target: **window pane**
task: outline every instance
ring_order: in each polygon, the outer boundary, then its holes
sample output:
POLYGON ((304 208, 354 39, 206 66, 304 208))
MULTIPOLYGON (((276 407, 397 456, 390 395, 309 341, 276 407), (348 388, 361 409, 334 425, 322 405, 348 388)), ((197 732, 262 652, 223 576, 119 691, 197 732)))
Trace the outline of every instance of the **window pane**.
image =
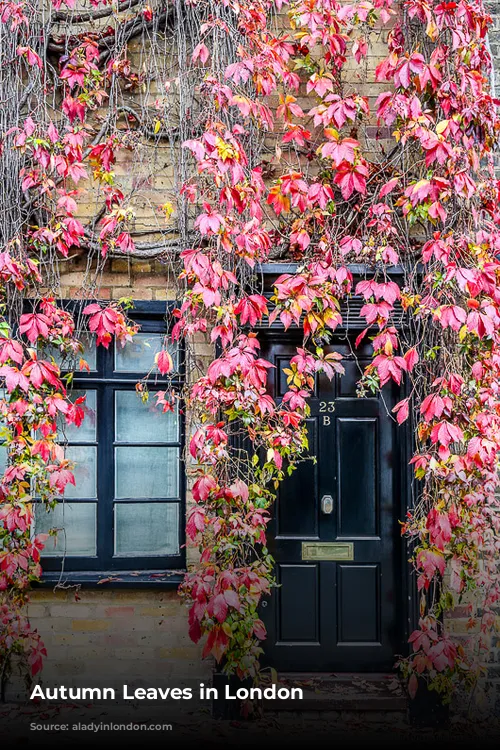
POLYGON ((115 447, 115 498, 174 498, 179 496, 178 480, 179 470, 179 448, 146 447, 115 447))
POLYGON ((56 347, 47 347, 42 355, 47 357, 52 356, 62 370, 75 368, 79 373, 79 363, 80 359, 85 359, 91 371, 96 371, 96 338, 94 334, 88 333, 82 333, 76 337, 84 346, 84 353, 79 352, 73 356, 66 355, 64 358, 62 354, 56 347))
POLYGON ((58 429, 64 439, 70 442, 96 442, 97 402, 97 392, 94 390, 73 390, 70 394, 71 401, 75 401, 80 397, 86 395, 86 400, 81 404, 85 413, 85 417, 80 427, 78 427, 73 424, 67 425, 63 416, 58 418, 58 429))
POLYGON ((178 442, 178 416, 177 411, 164 413, 156 405, 156 400, 154 392, 150 393, 149 403, 143 403, 135 391, 115 391, 115 414, 116 426, 115 439, 119 442, 152 443, 150 442, 178 442))
POLYGON ((123 348, 118 343, 115 347, 115 370, 121 372, 134 372, 147 373, 152 370, 155 374, 159 372, 155 364, 155 355, 163 348, 167 347, 173 359, 174 363, 174 368, 177 368, 177 346, 170 344, 167 346, 167 340, 165 336, 161 334, 147 333, 139 333, 134 336, 131 342, 127 342, 123 348))
POLYGON ((95 334, 87 333, 80 335, 79 339, 84 346, 84 351, 81 357, 86 360, 89 366, 91 371, 97 371, 97 365, 96 361, 97 355, 96 338, 95 334))
POLYGON ((160 503, 148 504, 140 503, 115 504, 115 555, 120 556, 153 556, 178 554, 179 550, 178 532, 179 518, 179 507, 177 503, 160 503))
POLYGON ((65 455, 67 459, 75 463, 74 473, 76 485, 67 484, 64 494, 65 498, 93 498, 97 496, 96 485, 96 461, 97 455, 95 446, 68 446, 65 451, 65 455))
POLYGON ((52 511, 47 511, 44 506, 37 504, 35 508, 35 529, 37 534, 46 533, 52 528, 61 529, 56 537, 50 537, 46 542, 42 555, 46 557, 66 555, 71 556, 92 556, 96 554, 96 503, 78 503, 72 504, 66 503, 59 503, 52 511))
POLYGON ((0 445, 0 478, 4 473, 5 472, 7 465, 8 453, 8 449, 5 445, 0 445))

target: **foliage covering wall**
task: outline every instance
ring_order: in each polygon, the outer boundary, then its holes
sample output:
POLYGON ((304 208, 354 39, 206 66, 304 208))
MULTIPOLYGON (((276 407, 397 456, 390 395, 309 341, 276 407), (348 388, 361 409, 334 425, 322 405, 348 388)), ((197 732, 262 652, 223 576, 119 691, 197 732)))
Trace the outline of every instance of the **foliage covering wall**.
MULTIPOLYGON (((326 348, 341 321, 340 300, 355 293, 365 300, 361 311, 374 354, 360 381, 358 393, 377 392, 391 381, 407 383, 407 394, 391 415, 400 424, 411 418, 415 426, 414 468, 419 500, 404 523, 421 598, 419 627, 411 636, 411 655, 401 665, 413 695, 422 676, 447 699, 458 682, 472 687, 480 675, 499 594, 496 561, 498 546, 497 458, 499 447, 499 339, 498 188, 493 159, 499 131, 498 102, 491 95, 491 62, 486 40, 491 20, 481 1, 377 0, 349 3, 327 0, 153 3, 127 0, 117 6, 96 2, 75 9, 73 0, 55 0, 45 7, 1 0, 2 46, 7 64, 2 69, 2 158, 1 214, 3 314, 1 370, 7 394, 1 403, 10 462, 2 482, 1 581, 3 596, 0 647, 4 655, 26 654, 34 674, 41 668, 44 647, 22 612, 30 582, 39 577, 42 539, 30 536, 33 493, 51 506, 74 478, 57 439, 56 415, 76 424, 82 419, 82 405, 72 402, 50 351, 55 347, 80 366, 79 332, 88 326, 103 346, 128 340, 137 331, 127 318, 126 303, 89 303, 74 317, 54 302, 65 257, 84 251, 89 268, 81 298, 94 296, 106 260, 114 256, 162 257, 178 278, 179 307, 174 314, 172 336, 187 340, 206 332, 222 351, 183 396, 197 424, 188 446, 196 477, 186 533, 201 552, 200 564, 187 575, 181 592, 189 604, 190 634, 232 674, 258 676, 259 643, 266 635, 257 607, 273 585, 272 562, 266 546, 266 532, 276 488, 306 448, 305 417, 315 374, 342 372, 342 362, 326 348), (305 337, 288 371, 289 390, 278 406, 265 391, 269 364, 260 357, 256 327, 266 318, 302 328, 305 337), (480 594, 480 638, 457 644, 442 627, 441 616, 471 590, 480 594), (142 237, 133 224, 137 197, 153 206, 155 166, 167 151, 172 167, 172 199, 156 207, 142 237), (261 294, 256 266, 273 256, 296 259, 297 271, 278 279, 270 302, 261 294), (119 180, 120 154, 129 152, 146 163, 147 181, 119 180), (369 81, 370 48, 382 45, 385 51, 373 75, 381 90, 375 102, 362 93, 369 81), (349 264, 365 263, 367 277, 354 287, 349 264), (96 208, 86 220, 79 206, 87 205, 90 180, 96 208), (404 270, 402 287, 391 281, 387 270, 397 264, 404 270), (401 333, 394 327, 395 309, 403 309, 407 322, 401 333), (20 308, 26 294, 36 301, 31 313, 20 308), (234 450, 235 437, 245 437, 248 452, 234 450)), ((157 357, 159 370, 167 377, 173 365, 166 350, 157 357)), ((157 402, 168 411, 177 396, 166 389, 157 402)))

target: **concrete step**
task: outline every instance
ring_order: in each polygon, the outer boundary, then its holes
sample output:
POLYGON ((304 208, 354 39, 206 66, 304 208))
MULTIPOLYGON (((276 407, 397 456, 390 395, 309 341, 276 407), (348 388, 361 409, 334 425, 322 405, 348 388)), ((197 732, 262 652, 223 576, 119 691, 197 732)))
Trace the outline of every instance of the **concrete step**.
POLYGON ((323 711, 376 712, 407 712, 407 697, 397 676, 393 674, 327 674, 279 673, 278 684, 288 688, 299 687, 303 690, 303 700, 267 700, 264 707, 265 711, 319 712, 323 711))

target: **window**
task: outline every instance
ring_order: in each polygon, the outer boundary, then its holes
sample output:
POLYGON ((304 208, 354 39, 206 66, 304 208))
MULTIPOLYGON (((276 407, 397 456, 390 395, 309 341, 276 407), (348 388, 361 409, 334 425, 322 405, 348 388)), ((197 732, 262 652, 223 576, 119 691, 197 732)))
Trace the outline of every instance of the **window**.
MULTIPOLYGON (((60 529, 56 537, 48 538, 43 555, 43 569, 49 571, 60 570, 63 556, 65 571, 98 571, 157 570, 178 568, 184 565, 183 543, 184 477, 181 467, 182 433, 182 416, 179 411, 163 413, 156 405, 155 392, 166 386, 158 372, 153 370, 148 383, 151 398, 144 404, 135 389, 136 382, 144 378, 154 363, 154 356, 165 343, 165 324, 160 313, 156 316, 136 316, 142 330, 125 347, 110 345, 108 350, 98 347, 89 339, 85 354, 91 373, 76 373, 71 398, 86 394, 86 416, 81 428, 60 424, 67 444, 65 455, 75 463, 75 486, 67 485, 64 497, 54 510, 48 512, 41 504, 36 506, 36 532, 45 533, 52 528, 60 529)), ((180 369, 178 350, 169 344, 176 370, 180 369)), ((173 387, 181 387, 180 372, 173 387)))

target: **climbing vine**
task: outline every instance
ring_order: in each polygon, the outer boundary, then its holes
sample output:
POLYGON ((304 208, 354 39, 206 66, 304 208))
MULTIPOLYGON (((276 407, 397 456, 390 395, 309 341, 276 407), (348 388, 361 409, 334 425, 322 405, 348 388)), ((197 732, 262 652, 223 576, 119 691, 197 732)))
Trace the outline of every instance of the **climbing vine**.
MULTIPOLYGON (((500 282, 499 186, 494 173, 494 152, 500 128, 498 104, 491 89, 487 33, 491 22, 480 0, 376 0, 348 3, 331 0, 197 0, 149 5, 131 0, 114 5, 92 2, 88 9, 53 0, 48 23, 33 26, 28 4, 1 1, 2 39, 8 40, 11 66, 3 85, 25 105, 35 92, 48 104, 2 129, 3 158, 10 169, 6 189, 17 214, 2 230, 3 286, 2 370, 7 395, 2 404, 10 459, 2 485, 0 586, 4 591, 0 653, 27 651, 35 673, 44 650, 23 614, 28 584, 39 576, 40 541, 30 535, 33 492, 50 505, 73 477, 57 444, 56 415, 76 424, 82 417, 82 404, 71 404, 54 358, 37 359, 44 346, 78 354, 82 315, 75 321, 39 288, 57 289, 58 258, 76 250, 90 254, 95 265, 86 297, 96 296, 99 274, 110 256, 164 254, 178 273, 178 308, 174 312, 172 337, 189 342, 206 335, 219 350, 205 373, 194 374, 185 394, 190 423, 189 458, 194 504, 187 521, 187 536, 201 554, 180 589, 189 606, 189 634, 232 675, 257 677, 264 630, 258 607, 275 583, 265 532, 278 487, 308 449, 305 424, 316 373, 341 374, 344 366, 331 346, 336 329, 343 325, 341 301, 357 294, 367 327, 354 343, 370 340, 374 354, 358 383, 359 395, 382 392, 392 381, 405 389, 391 416, 399 425, 409 421, 414 437, 415 506, 403 522, 420 597, 420 619, 401 667, 413 696, 422 678, 447 701, 457 685, 475 686, 487 654, 499 595, 497 560, 499 533, 497 460, 500 447, 500 282), (125 151, 139 152, 141 139, 170 142, 180 194, 160 207, 166 228, 154 227, 155 240, 141 244, 134 238, 133 194, 120 187, 114 168, 125 151), (279 404, 268 395, 269 364, 260 355, 258 328, 274 321, 303 330, 303 340, 287 369, 288 390, 279 404), (154 74, 129 62, 126 46, 139 36, 154 49, 154 61, 167 54, 168 29, 177 43, 179 68, 154 74), (478 634, 457 642, 445 629, 442 616, 473 595, 477 604, 469 625, 478 634), (296 270, 277 279, 270 299, 259 289, 259 264, 279 257, 296 261, 296 270), (102 201, 89 224, 84 225, 78 202, 89 179, 102 201), (140 110, 126 96, 152 84, 163 86, 162 96, 140 110), (13 319, 10 301, 29 288, 34 310, 13 319), (92 24, 93 32, 62 33, 54 24, 92 24), (363 265, 365 278, 354 284, 352 264, 363 265), (171 95, 178 103, 176 119, 165 104, 171 95), (396 265, 403 277, 401 285, 390 275, 396 265), (371 75, 380 94, 370 99, 371 75), (96 24, 113 16, 114 27, 96 24)), ((123 342, 135 332, 120 305, 95 302, 83 308, 83 317, 105 347, 113 335, 123 342)), ((172 363, 165 352, 157 362, 165 375, 172 363)), ((158 402, 168 408, 164 392, 158 402)))
MULTIPOLYGON (((415 504, 402 529, 412 543, 412 560, 420 597, 420 624, 410 637, 411 655, 399 662, 414 696, 421 676, 447 700, 458 684, 475 685, 485 658, 499 592, 497 564, 498 536, 497 466, 498 438, 498 189, 492 156, 500 125, 496 103, 489 89, 488 18, 481 3, 382 0, 347 4, 334 1, 277 3, 257 1, 242 4, 221 3, 237 24, 242 41, 222 76, 205 75, 203 87, 216 103, 201 137, 184 143, 197 161, 198 176, 186 188, 188 199, 203 203, 195 223, 201 243, 181 253, 189 286, 178 314, 180 331, 209 330, 223 351, 192 389, 189 403, 203 424, 191 439, 190 450, 199 465, 188 534, 201 548, 201 565, 188 576, 183 591, 190 601, 191 638, 207 635, 204 654, 212 653, 229 674, 256 675, 263 628, 256 607, 272 583, 272 562, 267 553, 265 531, 276 486, 299 458, 306 443, 304 423, 315 372, 338 373, 343 366, 327 351, 334 331, 342 322, 339 300, 353 291, 365 300, 361 312, 367 327, 355 343, 369 337, 374 355, 359 382, 359 393, 377 392, 390 382, 406 383, 406 397, 395 406, 393 417, 401 424, 410 418, 415 426, 415 504), (289 389, 279 406, 265 394, 268 364, 259 359, 255 334, 246 334, 267 316, 303 328, 304 340, 287 372, 289 389), (263 261, 277 244, 299 263, 296 272, 278 278, 271 300, 248 292, 248 277, 235 269, 263 261), (371 48, 385 33, 388 54, 376 67, 375 81, 389 84, 373 105, 345 81, 344 69, 366 64, 371 48), (442 617, 472 591, 478 597, 479 636, 457 643, 444 629, 442 617), (275 134, 275 154, 266 163, 267 180, 262 184, 262 165, 250 166, 249 122, 275 134), (251 445, 250 465, 242 472, 238 461, 231 460, 230 435, 243 430, 251 445), (365 263, 366 277, 353 290, 349 263, 365 263), (377 120, 382 145, 375 160, 367 133, 377 120), (390 268, 400 265, 405 279, 401 286, 390 279, 390 268), (274 23, 274 10, 289 20, 288 29, 274 23), (399 331, 394 322, 402 308, 405 322, 399 331), (274 111, 267 104, 273 95, 280 98, 274 111)), ((208 68, 216 49, 210 38, 212 28, 227 22, 209 15, 196 54, 208 68)))

